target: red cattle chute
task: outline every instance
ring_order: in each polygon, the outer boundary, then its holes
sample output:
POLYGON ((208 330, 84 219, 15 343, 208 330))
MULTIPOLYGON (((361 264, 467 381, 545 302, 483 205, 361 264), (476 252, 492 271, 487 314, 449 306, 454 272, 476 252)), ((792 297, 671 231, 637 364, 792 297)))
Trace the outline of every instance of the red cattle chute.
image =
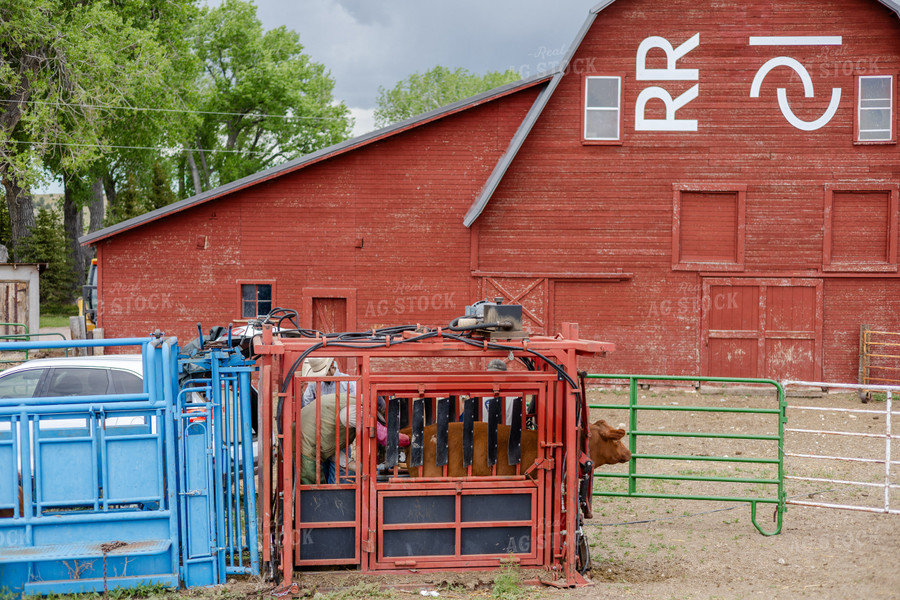
MULTIPOLYGON (((564 490, 578 491, 582 452, 578 437, 582 407, 577 380, 577 358, 613 351, 612 344, 577 339, 577 326, 565 324, 562 336, 496 341, 465 339, 435 329, 386 336, 381 344, 366 336, 292 338, 274 335, 268 327, 254 349, 261 357, 260 496, 264 559, 270 560, 274 574, 289 582, 294 569, 339 564, 358 567, 363 571, 492 569, 512 560, 525 567, 546 567, 570 585, 585 582, 577 570, 576 536, 568 534, 578 531, 578 493, 566 494, 564 490), (516 466, 514 475, 498 475, 496 464, 488 476, 447 477, 410 477, 400 464, 395 464, 398 425, 411 427, 412 448, 406 449, 407 461, 423 460, 417 448, 425 422, 446 428, 448 419, 465 428, 466 398, 476 420, 486 420, 496 431, 497 417, 488 417, 482 407, 498 401, 501 420, 508 403, 523 411, 511 417, 516 426, 534 428, 537 438, 536 460, 516 466), (316 431, 315 445, 307 440, 307 455, 315 447, 316 471, 323 474, 324 451, 339 467, 335 483, 317 483, 301 476, 301 432, 316 431), (334 357, 350 375, 333 377, 302 377, 299 364, 308 357, 334 357), (301 411, 302 384, 317 386, 334 381, 335 396, 321 396, 323 405, 301 411), (379 399, 384 407, 388 436, 381 465, 376 435, 379 399), (508 371, 484 371, 489 359, 517 359, 508 371), (341 465, 348 445, 359 469, 350 475, 341 465), (341 429, 340 411, 355 411, 356 427, 341 429), (356 384, 355 397, 341 383, 356 384)), ((496 448, 496 461, 509 460, 508 448, 496 448)), ((506 430, 502 439, 515 438, 519 438, 506 430)))

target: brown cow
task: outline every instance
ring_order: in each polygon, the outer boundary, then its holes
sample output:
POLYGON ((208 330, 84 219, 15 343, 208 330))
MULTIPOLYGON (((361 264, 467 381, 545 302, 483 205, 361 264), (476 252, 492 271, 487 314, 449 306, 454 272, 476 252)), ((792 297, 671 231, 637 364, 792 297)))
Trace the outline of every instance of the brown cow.
MULTIPOLYGON (((0 518, 12 518, 14 515, 14 509, 10 508, 11 509, 0 509, 0 518)), ((23 496, 21 484, 18 489, 19 513, 21 516, 23 513, 23 496)))
MULTIPOLYGON (((621 441, 626 433, 624 429, 614 429, 601 419, 590 425, 590 457, 595 468, 607 464, 623 463, 630 460, 631 454, 621 441)), ((467 475, 467 470, 463 465, 462 438, 463 424, 458 422, 449 423, 448 446, 448 477, 463 477, 467 475)), ((488 424, 483 422, 474 422, 472 476, 490 476, 492 472, 487 460, 487 448, 488 424)), ((425 427, 423 440, 424 444, 422 477, 443 477, 442 467, 436 466, 436 424, 425 427)), ((508 464, 507 447, 510 427, 502 424, 497 426, 497 475, 516 475, 516 465, 508 464)), ((537 458, 537 431, 524 429, 521 433, 521 473, 527 472, 537 458)), ((412 477, 419 477, 419 467, 410 467, 409 472, 412 477)), ((529 475, 535 478, 535 471, 531 469, 529 475)))

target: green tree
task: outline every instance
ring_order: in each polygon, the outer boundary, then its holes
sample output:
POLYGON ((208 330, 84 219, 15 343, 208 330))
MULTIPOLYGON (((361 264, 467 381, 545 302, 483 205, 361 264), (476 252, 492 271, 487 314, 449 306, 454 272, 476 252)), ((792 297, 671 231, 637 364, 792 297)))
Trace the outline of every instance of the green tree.
POLYGON ((39 180, 42 167, 48 159, 57 173, 76 173, 99 160, 107 141, 105 124, 117 117, 110 106, 118 106, 138 96, 137 90, 158 88, 162 85, 160 65, 165 64, 166 56, 157 39, 154 27, 143 29, 135 25, 137 15, 163 14, 171 4, 185 4, 186 0, 17 0, 0 2, 0 178, 4 187, 11 224, 13 251, 17 256, 19 243, 35 225, 33 206, 28 189, 39 180))
POLYGON ((40 275, 40 301, 43 306, 62 306, 71 303, 74 281, 70 255, 68 251, 66 238, 63 232, 60 214, 55 210, 42 208, 38 212, 35 224, 30 235, 22 247, 24 257, 28 262, 46 263, 47 267, 40 275))
POLYGON ((110 202, 107 208, 104 223, 107 227, 140 215, 147 211, 141 201, 141 193, 138 187, 137 176, 133 173, 128 173, 124 184, 116 195, 115 200, 110 202))
POLYGON ((153 163, 151 181, 144 200, 145 210, 150 211, 158 209, 175 202, 176 198, 171 188, 170 183, 172 178, 161 161, 158 160, 153 163))
POLYGON ((297 33, 282 26, 265 32, 253 4, 242 0, 225 0, 219 7, 205 9, 193 28, 191 40, 194 53, 203 69, 197 85, 199 92, 198 108, 204 113, 193 134, 185 142, 186 173, 191 175, 190 186, 195 193, 232 181, 285 161, 347 139, 352 125, 348 107, 332 98, 334 81, 323 65, 313 62, 304 52, 297 33))
POLYGON ((83 207, 90 207, 89 231, 95 231, 104 225, 104 191, 111 205, 116 203, 117 185, 125 183, 131 173, 138 182, 131 187, 150 188, 153 166, 162 160, 165 147, 177 146, 189 127, 182 114, 174 111, 185 107, 185 98, 190 98, 197 70, 186 39, 186 31, 191 20, 198 12, 193 0, 146 0, 123 2, 107 0, 115 16, 146 36, 148 44, 152 44, 158 61, 142 75, 142 85, 122 89, 118 106, 109 109, 105 119, 99 124, 100 137, 108 143, 97 159, 88 165, 65 169, 57 167, 51 157, 52 168, 62 173, 65 186, 63 217, 77 284, 82 285, 93 248, 81 246, 77 239, 84 234, 83 207))
POLYGON ((423 74, 415 73, 397 83, 390 91, 379 85, 374 115, 376 126, 381 127, 442 107, 457 101, 520 79, 519 74, 513 70, 489 72, 483 75, 474 74, 463 68, 452 70, 441 66, 437 66, 423 74))

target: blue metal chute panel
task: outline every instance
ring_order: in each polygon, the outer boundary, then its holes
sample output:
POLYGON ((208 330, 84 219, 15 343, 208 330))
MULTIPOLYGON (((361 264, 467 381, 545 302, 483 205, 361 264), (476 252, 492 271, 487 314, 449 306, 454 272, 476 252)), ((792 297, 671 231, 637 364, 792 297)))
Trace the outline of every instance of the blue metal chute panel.
MULTIPOLYGON (((213 440, 210 425, 212 414, 210 405, 206 402, 186 405, 179 410, 179 504, 182 564, 182 579, 186 586, 208 586, 224 582, 224 575, 220 566, 221 558, 217 542, 215 520, 216 516, 212 492, 213 440)), ((189 389, 203 390, 193 382, 189 389)), ((183 398, 188 392, 184 389, 178 397, 183 398)))
POLYGON ((162 470, 159 459, 159 439, 154 437, 124 437, 107 441, 108 470, 108 486, 105 496, 110 502, 120 501, 161 500, 157 474, 162 470))
POLYGON ((235 352, 209 350, 181 360, 180 371, 191 374, 177 395, 180 416, 179 471, 179 509, 181 517, 182 574, 186 586, 222 584, 229 574, 259 574, 256 521, 254 463, 250 422, 250 372, 255 368, 235 352))
POLYGON ((67 506, 93 504, 98 496, 96 471, 97 467, 97 452, 88 426, 60 427, 61 420, 36 419, 34 428, 36 448, 38 459, 36 473, 38 494, 37 499, 41 506, 67 506))
MULTIPOLYGON (((164 392, 173 386, 174 369, 169 366, 169 341, 140 342, 144 357, 146 394, 114 396, 87 396, 6 400, 0 404, 0 509, 11 501, 18 507, 18 487, 21 482, 24 513, 0 520, 0 587, 28 594, 69 593, 131 587, 153 582, 175 587, 178 583, 178 528, 174 490, 176 485, 176 437, 171 426, 171 400, 164 392)), ((115 345, 115 340, 102 340, 97 345, 115 345)), ((139 345, 135 340, 122 340, 128 344, 139 345)))
POLYGON ((207 431, 205 425, 194 423, 187 428, 185 439, 185 477, 187 488, 185 495, 187 504, 186 517, 190 525, 187 543, 188 559, 194 559, 211 555, 211 551, 214 546, 214 531, 210 526, 212 518, 212 509, 209 492, 207 431))
POLYGON ((18 470, 14 445, 12 428, 17 425, 9 418, 0 418, 0 510, 14 508, 17 503, 17 488, 18 470))

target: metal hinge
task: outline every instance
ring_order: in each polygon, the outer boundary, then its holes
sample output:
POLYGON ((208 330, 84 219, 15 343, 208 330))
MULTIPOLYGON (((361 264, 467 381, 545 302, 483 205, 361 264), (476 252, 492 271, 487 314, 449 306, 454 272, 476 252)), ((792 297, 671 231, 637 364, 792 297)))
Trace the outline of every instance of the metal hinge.
POLYGON ((368 530, 368 534, 366 538, 362 540, 361 548, 363 552, 370 553, 375 551, 374 543, 375 535, 375 530, 368 530))

